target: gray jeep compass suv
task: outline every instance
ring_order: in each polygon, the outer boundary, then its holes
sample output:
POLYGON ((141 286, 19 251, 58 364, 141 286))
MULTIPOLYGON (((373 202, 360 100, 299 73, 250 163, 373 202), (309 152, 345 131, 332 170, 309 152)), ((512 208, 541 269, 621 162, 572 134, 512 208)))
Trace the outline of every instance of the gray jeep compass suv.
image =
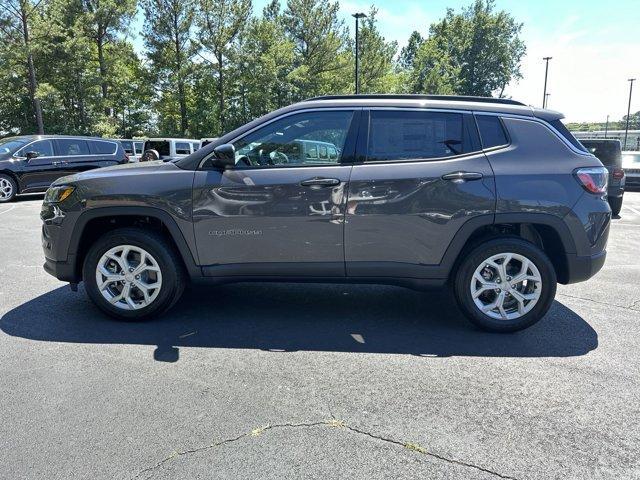
POLYGON ((564 127, 557 112, 535 109, 511 100, 467 97, 359 95, 315 98, 278 110, 229 133, 187 157, 167 163, 161 161, 105 168, 61 178, 47 191, 41 212, 45 270, 74 286, 82 280, 89 296, 103 312, 127 320, 154 317, 177 302, 189 278, 208 279, 215 283, 254 281, 302 281, 394 284, 419 289, 450 284, 462 312, 479 327, 495 331, 513 331, 532 325, 546 313, 554 298, 557 283, 582 282, 598 272, 604 263, 611 212, 606 200, 608 171, 564 127))

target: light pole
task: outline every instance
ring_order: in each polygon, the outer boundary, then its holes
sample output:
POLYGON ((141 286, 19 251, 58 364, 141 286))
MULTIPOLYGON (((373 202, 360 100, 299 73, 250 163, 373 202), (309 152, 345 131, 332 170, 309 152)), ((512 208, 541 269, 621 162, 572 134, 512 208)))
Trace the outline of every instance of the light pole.
POLYGON ((550 93, 546 93, 545 95, 545 99, 544 108, 547 108, 548 106, 549 98, 551 94, 550 93))
POLYGON ((628 79, 630 86, 628 103, 628 107, 626 123, 625 131, 624 144, 624 148, 622 149, 626 150, 628 132, 629 126, 630 114, 631 102, 632 96, 633 84, 636 79, 634 78, 630 78, 632 79, 628 79))
POLYGON ((605 130, 605 138, 607 138, 608 134, 609 118, 611 116, 607 115, 606 119, 605 130))
POLYGON ((542 106, 544 109, 546 105, 547 95, 546 97, 547 83, 548 72, 549 64, 549 60, 553 59, 551 58, 553 57, 543 57, 543 59, 546 63, 545 70, 544 88, 543 97, 543 101, 542 106))
POLYGON ((359 78, 359 19, 366 18, 367 15, 363 13, 356 13, 351 15, 355 18, 355 95, 359 94, 360 89, 359 78))

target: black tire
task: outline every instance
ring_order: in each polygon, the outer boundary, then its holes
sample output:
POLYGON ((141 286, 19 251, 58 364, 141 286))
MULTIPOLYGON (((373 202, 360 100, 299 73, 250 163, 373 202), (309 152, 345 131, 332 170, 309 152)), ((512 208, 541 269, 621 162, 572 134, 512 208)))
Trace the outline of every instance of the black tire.
POLYGON ((181 258, 164 236, 154 231, 133 227, 119 229, 106 233, 91 246, 85 258, 83 268, 83 278, 88 295, 98 308, 109 315, 121 320, 130 321, 147 320, 155 317, 166 311, 178 301, 183 292, 188 280, 181 258), (148 306, 133 310, 125 310, 113 305, 106 300, 101 293, 96 282, 96 270, 98 262, 104 253, 119 245, 133 245, 143 249, 153 256, 157 262, 162 275, 162 283, 159 294, 148 306))
POLYGON ((15 181, 11 176, 4 174, 0 174, 0 180, 3 181, 2 183, 8 182, 8 188, 10 188, 10 193, 6 196, 0 192, 0 203, 7 203, 13 201, 18 192, 18 187, 15 181))
POLYGON ((608 197, 608 202, 612 211, 612 215, 617 216, 618 216, 621 210, 622 205, 623 201, 623 197, 621 196, 619 197, 608 197))
POLYGON ((536 246, 519 238, 506 237, 487 241, 464 253, 464 257, 456 271, 453 284, 454 294, 460 308, 465 315, 470 321, 481 329, 493 332, 512 332, 524 329, 538 322, 548 311, 555 297, 557 282, 554 268, 546 254, 536 246), (474 302, 470 289, 471 282, 475 271, 484 261, 494 255, 508 252, 523 255, 533 263, 539 271, 541 280, 541 292, 538 301, 531 310, 520 317, 515 319, 495 319, 481 311, 474 302))

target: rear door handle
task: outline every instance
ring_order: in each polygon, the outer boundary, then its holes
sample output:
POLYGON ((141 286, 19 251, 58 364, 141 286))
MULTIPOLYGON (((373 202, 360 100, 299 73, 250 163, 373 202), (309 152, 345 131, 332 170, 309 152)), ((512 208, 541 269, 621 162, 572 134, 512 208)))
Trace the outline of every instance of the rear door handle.
POLYGON ((327 187, 339 185, 341 183, 339 179, 333 178, 328 178, 316 177, 314 178, 305 180, 300 182, 300 186, 307 186, 320 188, 321 187, 327 187))
POLYGON ((52 162, 52 165, 57 166, 61 166, 66 165, 69 163, 66 161, 56 161, 52 162))
POLYGON ((467 181, 478 180, 483 178, 483 174, 478 172, 456 171, 458 172, 452 172, 441 176, 442 180, 457 181, 467 181))

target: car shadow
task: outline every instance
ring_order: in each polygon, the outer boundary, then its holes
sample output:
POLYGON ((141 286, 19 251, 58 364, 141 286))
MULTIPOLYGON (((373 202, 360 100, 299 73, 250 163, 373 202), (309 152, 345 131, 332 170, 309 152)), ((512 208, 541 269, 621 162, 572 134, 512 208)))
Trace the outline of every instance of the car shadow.
POLYGON ((511 334, 493 334, 478 330, 466 321, 446 291, 418 292, 397 287, 361 285, 243 283, 219 286, 192 286, 174 308, 153 321, 130 323, 116 321, 104 315, 89 301, 82 288, 75 294, 67 287, 58 288, 16 307, 0 318, 0 329, 9 335, 40 341, 82 343, 155 345, 154 358, 159 361, 178 361, 180 347, 255 349, 274 352, 323 351, 362 353, 408 354, 421 356, 562 357, 584 355, 598 347, 598 334, 584 319, 556 300, 543 321, 526 330, 511 334))

